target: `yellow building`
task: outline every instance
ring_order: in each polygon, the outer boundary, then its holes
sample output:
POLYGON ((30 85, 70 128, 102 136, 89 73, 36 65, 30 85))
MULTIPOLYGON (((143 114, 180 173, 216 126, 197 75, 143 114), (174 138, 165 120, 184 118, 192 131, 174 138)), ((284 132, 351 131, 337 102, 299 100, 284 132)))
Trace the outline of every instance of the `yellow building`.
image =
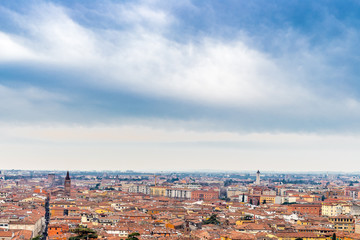
POLYGON ((342 214, 348 215, 346 214, 350 214, 351 210, 351 208, 352 206, 348 204, 343 204, 342 207, 343 205, 342 214))
POLYGON ((154 187, 150 187, 150 195, 155 196, 166 196, 166 187, 152 186, 154 187))
POLYGON ((351 216, 340 215, 338 216, 329 218, 329 221, 334 224, 334 229, 338 231, 342 231, 350 233, 354 233, 355 231, 355 219, 351 216))
POLYGON ((342 206, 339 204, 327 203, 329 204, 323 204, 321 208, 321 212, 323 216, 327 216, 331 217, 339 215, 342 213, 342 206))
POLYGON ((241 216, 240 219, 239 218, 236 222, 236 225, 241 225, 249 223, 255 223, 255 220, 253 215, 243 215, 245 216, 241 216))
POLYGON ((297 223, 297 225, 311 225, 313 224, 309 221, 303 220, 298 220, 297 223))
POLYGON ((340 215, 345 214, 349 214, 351 210, 351 205, 343 203, 324 203, 322 206, 322 215, 325 216, 331 217, 340 215))
POLYGON ((274 204, 275 202, 275 197, 277 196, 267 195, 261 195, 260 198, 260 204, 267 204, 269 203, 274 204))
POLYGON ((292 194, 289 196, 294 197, 296 197, 296 201, 303 201, 310 202, 321 201, 321 196, 319 195, 315 195, 299 194, 295 194, 297 195, 292 194))
POLYGON ((97 208, 96 207, 95 212, 99 214, 108 213, 113 212, 109 209, 101 208, 97 208))

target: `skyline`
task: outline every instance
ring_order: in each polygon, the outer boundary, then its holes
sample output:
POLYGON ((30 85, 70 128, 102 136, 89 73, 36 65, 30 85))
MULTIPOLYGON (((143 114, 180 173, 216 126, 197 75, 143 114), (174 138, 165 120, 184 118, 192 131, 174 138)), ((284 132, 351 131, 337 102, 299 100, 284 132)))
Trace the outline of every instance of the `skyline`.
POLYGON ((70 2, 55 0, 51 1, 8 1, 0 3, 0 155, 5 169, 95 169, 181 171, 204 169, 214 170, 311 171, 336 171, 351 172, 360 167, 360 131, 360 87, 358 78, 360 31, 357 26, 360 21, 360 4, 353 1, 275 1, 228 1, 224 2, 210 1, 78 1, 70 2))

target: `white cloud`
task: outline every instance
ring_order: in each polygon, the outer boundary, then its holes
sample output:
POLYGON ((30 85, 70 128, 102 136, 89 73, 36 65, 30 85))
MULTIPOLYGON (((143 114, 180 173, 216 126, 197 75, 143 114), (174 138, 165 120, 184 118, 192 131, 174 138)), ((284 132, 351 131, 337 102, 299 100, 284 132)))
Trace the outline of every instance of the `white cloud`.
POLYGON ((0 32, 0 62, 24 61, 36 59, 36 54, 35 54, 24 46, 20 39, 18 39, 14 36, 0 32))
MULTIPOLYGON (((29 33, 28 38, 19 43, 15 47, 7 49, 8 54, 3 57, 3 61, 10 60, 15 56, 20 60, 38 61, 38 64, 63 66, 84 72, 85 78, 89 81, 89 76, 102 81, 97 84, 115 88, 126 88, 130 90, 147 94, 174 98, 195 100, 200 102, 238 105, 281 104, 301 98, 311 99, 311 94, 296 81, 296 76, 291 76, 284 69, 280 69, 276 61, 270 57, 245 44, 241 38, 225 42, 209 38, 204 38, 196 42, 179 43, 169 39, 159 29, 171 27, 164 23, 172 22, 172 17, 157 9, 152 9, 147 6, 122 6, 112 9, 109 15, 113 16, 117 14, 132 24, 133 28, 122 30, 103 30, 89 29, 82 26, 69 17, 68 10, 52 4, 41 4, 28 16, 13 15, 19 21, 29 33), (140 28, 135 26, 149 25, 157 25, 156 31, 150 28, 140 28)), ((9 38, 9 34, 1 33, 2 38, 9 38)), ((0 46, 0 51, 4 51, 7 46, 0 46)))
POLYGON ((342 115, 351 115, 357 118, 360 106, 357 99, 347 96, 338 89, 331 89, 324 93, 323 88, 310 85, 312 80, 323 81, 328 75, 337 76, 341 74, 325 63, 326 56, 318 52, 311 52, 307 47, 307 41, 292 31, 286 33, 288 45, 292 38, 299 42, 300 49, 274 57, 259 50, 249 43, 251 39, 244 34, 239 34, 236 39, 224 40, 208 37, 202 37, 195 40, 178 42, 168 37, 173 27, 172 23, 177 21, 169 12, 150 4, 109 4, 97 11, 98 15, 107 16, 109 21, 129 25, 123 28, 91 28, 74 20, 70 15, 77 13, 65 8, 49 3, 43 3, 34 6, 29 15, 12 14, 13 21, 23 28, 26 34, 20 35, 0 32, 0 53, 0 62, 21 61, 31 63, 32 66, 42 68, 59 68, 65 72, 76 72, 80 77, 69 81, 81 81, 85 84, 106 89, 128 91, 140 94, 198 103, 207 105, 238 109, 247 109, 268 112, 276 112, 293 117, 316 116, 333 118, 336 111, 342 115))
POLYGON ((2 112, 1 117, 1 121, 22 122, 31 121, 35 119, 39 119, 46 120, 50 116, 53 120, 63 113, 67 112, 66 108, 61 104, 68 103, 70 100, 69 96, 65 96, 61 94, 51 92, 41 89, 33 87, 12 88, 0 85, 0 112, 2 112))

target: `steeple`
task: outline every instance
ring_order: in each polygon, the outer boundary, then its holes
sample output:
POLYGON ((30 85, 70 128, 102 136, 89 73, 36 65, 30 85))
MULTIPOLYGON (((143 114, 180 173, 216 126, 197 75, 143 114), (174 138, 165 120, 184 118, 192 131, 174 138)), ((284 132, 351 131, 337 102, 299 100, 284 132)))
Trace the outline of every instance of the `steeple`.
POLYGON ((65 180, 70 180, 69 171, 67 171, 67 174, 65 180))

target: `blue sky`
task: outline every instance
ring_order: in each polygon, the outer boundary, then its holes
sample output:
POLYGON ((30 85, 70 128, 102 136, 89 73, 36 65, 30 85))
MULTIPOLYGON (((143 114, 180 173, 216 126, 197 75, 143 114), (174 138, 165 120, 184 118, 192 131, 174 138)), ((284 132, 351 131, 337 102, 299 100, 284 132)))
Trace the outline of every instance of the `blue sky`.
MULTIPOLYGON (((103 152, 111 151, 103 168, 130 168, 181 169, 184 165, 164 165, 165 161, 175 155, 196 164, 188 169, 219 169, 218 161, 225 155, 230 156, 226 169, 255 169, 261 167, 273 171, 274 165, 267 164, 264 158, 277 159, 276 169, 293 170, 291 166, 284 165, 288 158, 296 157, 297 161, 318 161, 317 170, 321 170, 329 156, 334 156, 332 162, 325 170, 338 170, 337 159, 349 155, 349 167, 359 155, 356 148, 360 129, 359 40, 360 5, 355 1, 155 1, 1 1, 0 7, 0 123, 3 136, 0 141, 7 150, 2 157, 11 159, 16 164, 35 159, 45 168, 63 168, 53 164, 55 160, 66 159, 78 162, 77 169, 89 158, 95 162, 88 165, 89 169, 98 168, 95 160, 103 158, 103 152), (132 164, 126 165, 115 156, 123 154, 132 164), (110 133, 121 135, 124 130, 128 137, 120 140, 110 133), (155 164, 149 164, 148 155, 160 160, 155 164), (89 142, 98 146, 98 152, 91 152, 89 142), (205 161, 211 154, 213 160, 204 167, 205 161), (81 131, 82 139, 72 135, 77 131, 81 131), (156 141, 151 141, 146 134, 153 135, 156 141), (251 163, 242 161, 236 159, 252 159, 251 163), (69 134, 62 138, 57 137, 60 133, 69 134), (79 148, 73 148, 73 137, 79 148), (29 129, 40 130, 30 134, 29 129), (327 146, 320 143, 331 141, 327 146), (217 149, 212 155, 210 149, 217 149), (309 141, 316 143, 302 144, 309 141)), ((345 166, 344 171, 353 169, 345 166)), ((303 163, 301 170, 307 170, 303 163)))

